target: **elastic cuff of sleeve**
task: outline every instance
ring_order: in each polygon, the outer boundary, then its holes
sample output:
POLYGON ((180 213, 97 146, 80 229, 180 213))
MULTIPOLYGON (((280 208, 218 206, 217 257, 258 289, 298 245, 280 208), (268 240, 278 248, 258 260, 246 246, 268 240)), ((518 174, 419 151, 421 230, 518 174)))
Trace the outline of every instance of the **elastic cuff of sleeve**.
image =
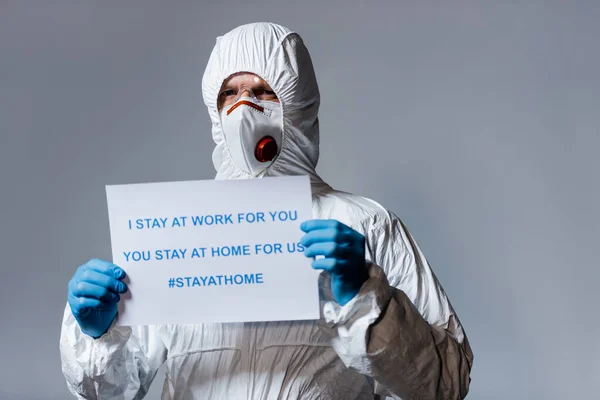
POLYGON ((115 354, 119 354, 127 343, 132 333, 131 327, 127 326, 120 326, 116 324, 116 319, 115 319, 105 334, 98 338, 95 339, 89 338, 93 341, 92 346, 92 355, 95 355, 97 351, 101 357, 94 357, 94 375, 97 376, 104 375, 111 362, 110 360, 115 354))
POLYGON ((131 327, 127 326, 121 326, 117 325, 117 318, 115 318, 106 332, 101 336, 95 339, 93 339, 95 344, 103 346, 119 343, 124 343, 128 340, 130 336, 132 331, 131 327))
POLYGON ((376 321, 389 302, 391 297, 390 287, 386 276, 384 272, 380 267, 373 263, 368 261, 367 266, 369 274, 369 279, 364 283, 356 296, 342 307, 334 301, 329 301, 324 304, 323 313, 326 322, 334 327, 341 329, 341 334, 344 330, 344 325, 351 325, 358 320, 362 320, 361 326, 366 321, 369 325, 376 321))
POLYGON ((61 333, 61 340, 69 345, 78 364, 91 376, 97 371, 102 369, 102 360, 97 360, 94 362, 90 363, 90 359, 94 360, 96 358, 89 356, 99 352, 102 354, 110 354, 117 351, 125 345, 131 335, 132 331, 130 327, 115 326, 115 321, 104 335, 99 338, 95 339, 82 332, 80 327, 72 313, 70 306, 67 304, 65 310, 63 320, 63 329, 61 333))

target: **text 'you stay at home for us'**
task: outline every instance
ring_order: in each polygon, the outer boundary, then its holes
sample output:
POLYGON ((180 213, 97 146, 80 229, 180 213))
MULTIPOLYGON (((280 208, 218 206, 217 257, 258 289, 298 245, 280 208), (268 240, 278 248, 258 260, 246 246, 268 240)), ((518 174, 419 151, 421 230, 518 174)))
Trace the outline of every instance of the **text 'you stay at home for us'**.
MULTIPOLYGON (((123 252, 126 262, 133 262, 194 259, 199 258, 234 257, 243 257, 257 255, 272 255, 288 253, 299 253, 304 252, 304 247, 299 243, 248 243, 219 246, 211 246, 187 248, 147 249, 139 249, 123 252)), ((298 220, 298 212, 294 210, 289 211, 284 210, 215 214, 189 216, 140 218, 128 221, 129 230, 147 230, 177 228, 193 228, 223 225, 257 224, 294 222, 298 220)))

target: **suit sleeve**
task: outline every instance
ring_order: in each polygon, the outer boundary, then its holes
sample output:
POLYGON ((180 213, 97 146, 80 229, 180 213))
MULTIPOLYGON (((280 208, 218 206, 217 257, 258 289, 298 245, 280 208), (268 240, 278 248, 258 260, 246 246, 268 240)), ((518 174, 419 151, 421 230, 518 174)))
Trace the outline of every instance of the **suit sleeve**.
POLYGON ((167 351, 158 334, 158 326, 128 327, 114 325, 101 337, 96 340, 82 332, 67 303, 64 313, 60 339, 60 348, 62 369, 69 391, 79 399, 95 399, 138 400, 145 396, 158 370, 165 360, 167 351))
POLYGON ((408 231, 397 217, 390 215, 390 223, 383 228, 374 228, 367 235, 367 253, 372 261, 367 260, 370 278, 364 283, 358 295, 343 307, 334 302, 324 304, 324 316, 336 333, 332 345, 346 366, 373 378, 376 384, 376 393, 403 400, 432 399, 454 400, 466 398, 469 388, 473 354, 463 328, 449 300, 420 249, 408 231))

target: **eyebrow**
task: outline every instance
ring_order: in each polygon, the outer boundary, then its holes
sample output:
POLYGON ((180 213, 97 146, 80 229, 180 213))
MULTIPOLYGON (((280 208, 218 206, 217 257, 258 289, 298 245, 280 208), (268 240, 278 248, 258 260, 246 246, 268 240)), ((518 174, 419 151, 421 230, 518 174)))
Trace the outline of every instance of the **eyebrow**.
MULTIPOLYGON (((261 89, 272 90, 268 84, 264 82, 258 82, 250 85, 246 84, 242 86, 250 87, 252 89, 261 89)), ((224 85, 220 91, 221 92, 227 90, 235 89, 239 89, 240 85, 236 85, 229 83, 228 83, 224 85)))

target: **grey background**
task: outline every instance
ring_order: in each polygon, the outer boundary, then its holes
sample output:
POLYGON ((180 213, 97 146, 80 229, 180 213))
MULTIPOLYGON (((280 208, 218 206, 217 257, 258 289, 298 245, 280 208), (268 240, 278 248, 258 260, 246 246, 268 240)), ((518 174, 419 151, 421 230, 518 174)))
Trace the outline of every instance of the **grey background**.
MULTIPOLYGON (((463 321, 475 354, 470 399, 596 399, 600 367, 600 322, 597 304, 599 216, 600 77, 600 1, 438 2, 228 1, 211 2, 101 1, 0 1, 0 174, 1 274, 0 399, 70 399, 61 373, 58 344, 67 283, 77 266, 91 257, 111 258, 104 185, 112 184, 212 178, 210 123, 201 98, 201 77, 216 36, 244 23, 267 20, 283 24, 301 33, 312 55, 322 93, 320 174, 334 187, 372 197, 398 214, 407 224, 428 257, 463 321)), ((148 398, 158 399, 164 375, 161 371, 148 398)))

